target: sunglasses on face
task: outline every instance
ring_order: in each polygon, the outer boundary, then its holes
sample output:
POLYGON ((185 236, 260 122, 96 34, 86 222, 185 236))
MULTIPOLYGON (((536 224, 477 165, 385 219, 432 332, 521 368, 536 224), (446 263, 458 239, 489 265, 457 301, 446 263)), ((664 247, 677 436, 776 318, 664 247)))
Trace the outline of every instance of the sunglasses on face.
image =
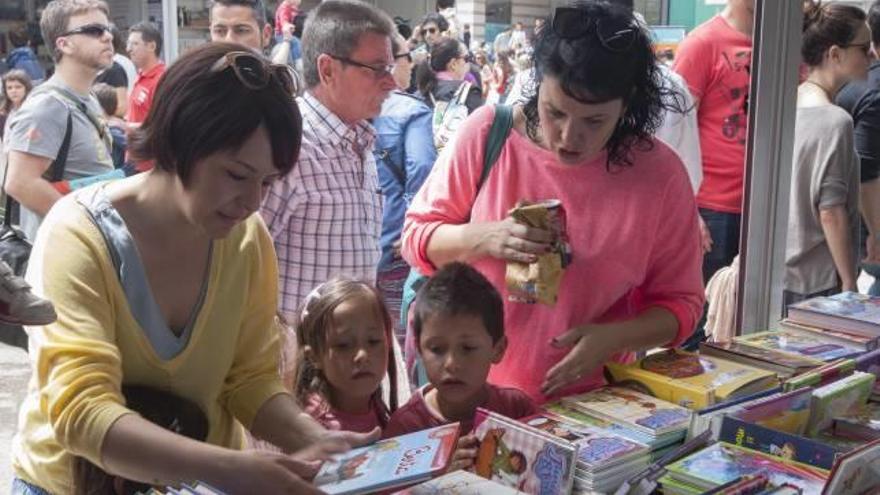
POLYGON ((410 52, 406 52, 404 53, 396 54, 392 57, 396 60, 397 60, 401 58, 405 58, 408 63, 412 63, 413 60, 410 52))
POLYGON ((270 63, 250 52, 234 51, 225 54, 215 62, 211 69, 211 73, 219 73, 231 68, 239 81, 248 89, 257 90, 265 89, 273 82, 280 84, 285 92, 289 94, 294 94, 298 92, 295 80, 289 66, 270 63))
POLYGON ((80 34, 96 38, 102 37, 105 33, 110 32, 110 26, 108 25, 97 23, 91 23, 70 30, 60 35, 63 36, 70 36, 80 34))
POLYGON ((860 43, 843 45, 842 48, 857 48, 866 55, 870 55, 871 42, 864 43, 860 43))
POLYGON ((639 28, 633 23, 610 22, 590 17, 581 9, 570 7, 558 7, 555 12, 552 21, 552 28, 559 37, 566 40, 576 40, 592 33, 596 35, 603 47, 612 52, 624 52, 631 48, 636 38, 639 28))

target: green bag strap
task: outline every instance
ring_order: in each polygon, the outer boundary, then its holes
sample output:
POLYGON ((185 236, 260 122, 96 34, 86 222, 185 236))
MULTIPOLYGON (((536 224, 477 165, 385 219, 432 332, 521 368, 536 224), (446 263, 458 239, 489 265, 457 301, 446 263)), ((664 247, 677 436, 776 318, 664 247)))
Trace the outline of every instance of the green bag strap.
POLYGON ((509 134, 513 126, 513 107, 508 105, 495 105, 495 116, 487 138, 487 142, 482 172, 480 179, 477 185, 478 192, 487 178, 498 158, 509 134))

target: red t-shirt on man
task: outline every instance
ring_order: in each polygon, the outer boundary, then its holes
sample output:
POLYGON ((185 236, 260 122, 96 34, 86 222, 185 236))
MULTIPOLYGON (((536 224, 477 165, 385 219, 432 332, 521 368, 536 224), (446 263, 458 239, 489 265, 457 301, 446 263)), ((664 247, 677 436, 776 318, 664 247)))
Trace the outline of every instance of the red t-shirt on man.
POLYGON ((147 71, 140 72, 129 96, 129 104, 126 119, 129 123, 141 123, 145 120, 151 106, 156 87, 166 67, 162 62, 147 71))
POLYGON ((698 101, 698 123, 703 166, 703 180, 697 196, 698 206, 725 213, 741 213, 743 199, 745 152, 747 138, 748 106, 752 44, 751 38, 735 29, 720 15, 716 16, 693 30, 677 49, 673 69, 685 79, 694 98, 698 101))

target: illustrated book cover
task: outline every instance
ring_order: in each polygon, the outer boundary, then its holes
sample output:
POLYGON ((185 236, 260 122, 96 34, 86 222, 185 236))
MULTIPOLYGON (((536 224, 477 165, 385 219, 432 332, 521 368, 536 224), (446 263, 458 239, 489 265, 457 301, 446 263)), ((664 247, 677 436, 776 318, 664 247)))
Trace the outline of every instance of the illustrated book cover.
POLYGON ((446 470, 457 443, 459 432, 459 423, 454 423, 379 441, 373 444, 355 449, 324 463, 313 481, 318 488, 327 493, 344 495, 369 493, 392 488, 404 486, 429 479, 446 470))
POLYGON ((583 394, 562 398, 563 404, 610 421, 617 422, 655 436, 660 436, 667 433, 676 432, 684 433, 688 429, 692 412, 686 408, 630 389, 619 387, 604 387, 583 394))
POLYGON ((812 395, 811 414, 806 430, 806 434, 811 437, 831 426, 834 418, 840 416, 844 416, 862 406, 866 404, 872 390, 876 378, 872 373, 856 372, 851 375, 830 384, 814 389, 812 395))

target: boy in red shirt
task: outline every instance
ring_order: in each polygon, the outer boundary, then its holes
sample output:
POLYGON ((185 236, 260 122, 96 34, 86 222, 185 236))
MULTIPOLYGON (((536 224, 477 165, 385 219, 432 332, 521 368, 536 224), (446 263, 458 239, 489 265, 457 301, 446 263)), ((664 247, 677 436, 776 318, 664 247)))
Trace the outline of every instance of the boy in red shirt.
MULTIPOLYGON (((430 383, 417 391, 408 402, 393 414, 384 433, 384 437, 392 437, 456 421, 460 422, 463 435, 472 432, 476 408, 482 407, 515 419, 537 413, 537 406, 524 392, 515 388, 500 387, 487 383, 487 377, 491 366, 503 358, 507 343, 504 333, 503 304, 499 293, 483 275, 467 264, 455 262, 444 266, 420 288, 413 310, 413 329, 423 363, 430 383)), ((459 450, 474 443, 473 437, 464 437, 459 444, 459 450)))

